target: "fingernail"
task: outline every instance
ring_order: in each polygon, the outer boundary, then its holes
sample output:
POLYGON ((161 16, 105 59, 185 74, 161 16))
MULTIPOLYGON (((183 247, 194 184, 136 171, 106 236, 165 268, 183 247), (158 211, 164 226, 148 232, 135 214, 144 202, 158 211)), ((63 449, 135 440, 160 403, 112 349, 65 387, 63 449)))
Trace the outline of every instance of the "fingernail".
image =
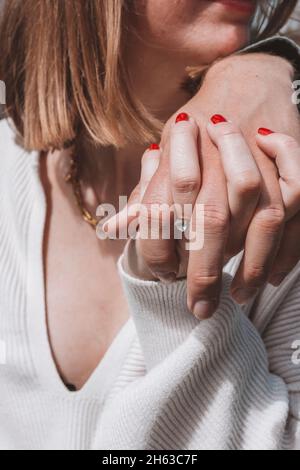
POLYGON ((150 145, 148 149, 149 151, 160 150, 160 146, 158 144, 154 143, 150 145))
POLYGON ((166 284, 170 284, 176 281, 177 279, 177 274, 173 272, 168 273, 158 274, 157 275, 158 279, 162 282, 166 284))
POLYGON ((200 320, 204 320, 210 318, 215 311, 216 309, 216 304, 210 301, 206 301, 202 300, 204 301, 198 301, 195 305, 193 309, 193 313, 196 318, 200 320))
POLYGON ((222 123, 228 122, 226 118, 223 116, 219 114, 217 114, 211 117, 211 122, 216 125, 222 123))
POLYGON ((271 276, 271 277, 269 281, 274 287, 278 287, 283 282, 287 275, 286 273, 282 273, 271 276))
POLYGON ((176 120, 176 124, 177 123, 184 121, 189 121, 189 115, 186 113, 181 113, 177 116, 176 120))
POLYGON ((258 293, 258 289, 256 288, 250 288, 246 289, 242 288, 238 288, 233 291, 233 296, 237 303, 241 304, 241 305, 245 304, 249 301, 258 293))
POLYGON ((266 128, 259 128, 258 131, 259 134, 264 136, 268 136, 269 135, 274 134, 274 131, 271 130, 266 128))

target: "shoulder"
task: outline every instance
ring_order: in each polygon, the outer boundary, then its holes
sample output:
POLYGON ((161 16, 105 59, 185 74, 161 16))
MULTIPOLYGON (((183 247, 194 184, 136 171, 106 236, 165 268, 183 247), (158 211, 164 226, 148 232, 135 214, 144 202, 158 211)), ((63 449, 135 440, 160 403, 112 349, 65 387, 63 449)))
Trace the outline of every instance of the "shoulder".
POLYGON ((7 119, 2 119, 0 122, 0 163, 1 169, 5 164, 8 157, 12 157, 21 153, 26 153, 25 151, 17 141, 17 134, 14 127, 12 122, 7 119))
POLYGON ((10 143, 15 142, 16 137, 16 133, 13 126, 12 122, 8 119, 3 119, 1 120, 0 121, 0 142, 2 150, 5 146, 6 143, 8 147, 10 143))
POLYGON ((21 171, 26 172, 30 167, 33 160, 36 156, 36 152, 30 153, 23 148, 18 137, 17 133, 11 120, 3 119, 0 122, 0 179, 2 187, 11 182, 13 174, 19 173, 21 171))
POLYGON ((16 220, 19 217, 20 211, 24 210, 24 204, 28 202, 31 198, 32 178, 38 164, 38 152, 29 152, 24 149, 18 139, 17 133, 11 121, 6 119, 0 121, 0 226, 4 224, 5 219, 8 224, 7 214, 13 215, 12 220, 16 220))

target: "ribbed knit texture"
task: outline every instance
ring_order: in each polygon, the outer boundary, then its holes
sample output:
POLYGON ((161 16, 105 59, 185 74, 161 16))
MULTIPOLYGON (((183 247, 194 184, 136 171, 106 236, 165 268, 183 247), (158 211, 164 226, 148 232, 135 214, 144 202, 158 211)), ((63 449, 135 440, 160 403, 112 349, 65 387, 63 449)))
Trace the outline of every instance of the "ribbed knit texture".
POLYGON ((292 362, 292 343, 300 338, 300 265, 295 269, 280 288, 266 287, 255 301, 242 310, 228 295, 231 280, 238 264, 238 258, 231 260, 224 273, 222 298, 219 310, 211 321, 199 322, 188 312, 186 304, 186 284, 183 280, 170 286, 133 279, 124 272, 120 261, 120 270, 133 319, 125 326, 84 388, 77 393, 71 393, 63 386, 54 364, 48 340, 45 315, 42 249, 45 214, 45 199, 39 177, 39 158, 37 153, 27 154, 15 141, 15 134, 6 121, 0 122, 0 342, 6 345, 6 364, 0 365, 0 449, 271 449, 300 449, 300 366, 292 362))
POLYGON ((5 342, 7 350, 7 363, 0 366, 0 448, 7 449, 275 449, 300 447, 300 366, 292 363, 292 343, 300 337, 300 266, 296 269, 279 289, 267 286, 250 311, 243 311, 231 299, 228 290, 239 259, 234 259, 227 267, 224 276, 221 306, 212 320, 199 323, 189 312, 186 305, 186 284, 183 280, 170 286, 132 279, 120 269, 133 318, 119 335, 88 383, 80 392, 73 394, 65 389, 56 372, 46 333, 43 299, 42 246, 45 203, 38 175, 38 155, 25 153, 14 141, 14 134, 5 121, 0 123, 0 143, 5 142, 5 154, 1 157, 0 186, 0 340, 5 342))

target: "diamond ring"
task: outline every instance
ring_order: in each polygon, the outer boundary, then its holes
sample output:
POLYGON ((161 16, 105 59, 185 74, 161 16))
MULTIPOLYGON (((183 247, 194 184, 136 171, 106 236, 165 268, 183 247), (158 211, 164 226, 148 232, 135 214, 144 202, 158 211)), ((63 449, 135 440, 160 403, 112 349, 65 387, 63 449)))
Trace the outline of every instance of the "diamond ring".
POLYGON ((184 219, 177 219, 175 222, 175 226, 179 232, 184 233, 188 230, 190 224, 189 221, 188 221, 184 219))

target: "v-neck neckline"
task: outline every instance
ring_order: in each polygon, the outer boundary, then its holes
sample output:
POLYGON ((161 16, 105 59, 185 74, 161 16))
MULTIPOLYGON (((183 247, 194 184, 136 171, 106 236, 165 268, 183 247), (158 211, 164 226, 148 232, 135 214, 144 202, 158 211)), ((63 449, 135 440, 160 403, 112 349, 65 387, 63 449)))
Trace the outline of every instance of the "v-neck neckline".
POLYGON ((40 177, 40 152, 32 152, 29 157, 32 164, 32 196, 33 204, 28 235, 27 258, 27 318, 30 343, 38 380, 46 387, 49 392, 55 392, 71 399, 92 398, 102 401, 106 398, 123 365, 127 353, 135 337, 135 329, 132 319, 128 320, 118 333, 98 365, 82 388, 75 392, 68 390, 61 378, 54 360, 49 339, 46 314, 46 294, 44 272, 44 262, 43 249, 47 208, 46 198, 40 177))

